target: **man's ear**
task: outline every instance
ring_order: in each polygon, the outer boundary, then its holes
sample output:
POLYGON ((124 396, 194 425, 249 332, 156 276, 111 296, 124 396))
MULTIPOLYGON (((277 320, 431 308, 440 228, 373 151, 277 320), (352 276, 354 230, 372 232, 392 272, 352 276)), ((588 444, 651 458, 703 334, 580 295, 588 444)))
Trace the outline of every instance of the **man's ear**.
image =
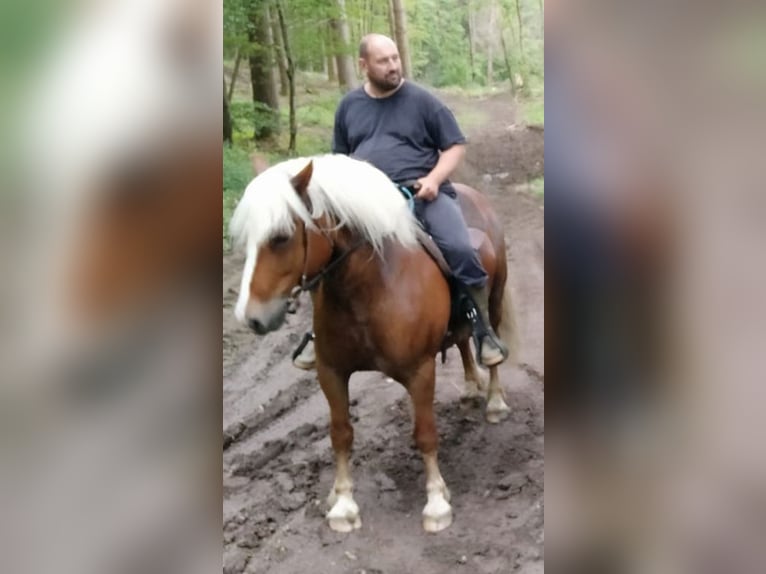
POLYGON ((313 160, 311 160, 302 170, 291 179, 291 183, 296 192, 304 203, 304 204, 309 205, 308 187, 313 173, 313 160))

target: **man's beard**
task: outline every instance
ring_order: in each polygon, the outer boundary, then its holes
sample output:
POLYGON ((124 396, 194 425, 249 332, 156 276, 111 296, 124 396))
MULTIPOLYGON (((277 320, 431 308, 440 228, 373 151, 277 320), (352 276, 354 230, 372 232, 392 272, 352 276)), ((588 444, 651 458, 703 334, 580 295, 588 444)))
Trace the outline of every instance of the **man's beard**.
POLYGON ((393 90, 400 85, 402 78, 401 74, 397 72, 397 73, 388 75, 381 78, 375 78, 371 76, 368 76, 368 81, 378 90, 382 92, 393 90))

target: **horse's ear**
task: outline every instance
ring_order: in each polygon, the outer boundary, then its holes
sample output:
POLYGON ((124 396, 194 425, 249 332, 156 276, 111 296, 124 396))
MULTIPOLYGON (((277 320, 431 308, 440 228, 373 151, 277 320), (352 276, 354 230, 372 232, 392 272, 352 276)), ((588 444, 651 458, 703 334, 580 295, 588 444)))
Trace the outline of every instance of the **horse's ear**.
POLYGON ((250 157, 255 174, 258 175, 264 171, 269 167, 269 163, 265 156, 261 154, 257 153, 253 153, 250 157))
POLYGON ((296 175, 291 179, 291 183, 296 192, 304 202, 308 201, 307 191, 313 172, 313 159, 296 175))

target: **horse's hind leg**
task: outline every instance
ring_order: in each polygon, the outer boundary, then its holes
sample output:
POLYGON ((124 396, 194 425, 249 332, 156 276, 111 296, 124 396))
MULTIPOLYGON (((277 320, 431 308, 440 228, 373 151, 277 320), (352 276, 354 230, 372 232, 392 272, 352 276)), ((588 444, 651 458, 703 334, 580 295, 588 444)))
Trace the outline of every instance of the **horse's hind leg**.
POLYGON ((341 532, 348 532, 361 526, 358 506, 353 498, 353 484, 350 473, 349 457, 353 440, 353 429, 349 420, 348 376, 342 376, 321 364, 317 365, 320 385, 329 404, 331 421, 330 425, 331 441, 336 460, 336 476, 333 487, 328 497, 328 503, 331 508, 326 516, 330 526, 333 530, 341 532))
POLYGON ((467 337, 456 343, 459 349, 464 370, 464 376, 465 386, 464 391, 461 397, 462 400, 469 400, 481 397, 483 392, 486 388, 485 382, 477 366, 470 348, 470 343, 467 337))
POLYGON ((406 385, 410 394, 414 408, 414 438, 424 460, 426 476, 427 503, 422 512, 424 529, 428 532, 437 532, 448 527, 452 521, 452 510, 448 501, 450 497, 449 491, 440 473, 437 460, 437 448, 438 440, 433 411, 435 372, 435 362, 433 358, 424 363, 406 385))
POLYGON ((510 414, 510 409, 506 403, 503 389, 500 383, 498 373, 498 366, 489 367, 490 375, 489 390, 487 399, 486 416, 487 421, 491 423, 497 423, 506 418, 510 414))

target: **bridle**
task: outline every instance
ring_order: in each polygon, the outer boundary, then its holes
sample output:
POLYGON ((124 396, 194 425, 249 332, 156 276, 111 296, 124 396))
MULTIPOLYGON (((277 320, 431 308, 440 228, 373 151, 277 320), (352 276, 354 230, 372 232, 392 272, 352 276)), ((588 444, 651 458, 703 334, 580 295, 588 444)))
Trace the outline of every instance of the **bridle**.
POLYGON ((330 247, 331 256, 327 263, 321 268, 317 274, 312 277, 308 278, 308 264, 310 260, 307 226, 304 221, 303 226, 303 241, 304 255, 303 270, 300 283, 293 288, 288 298, 287 307, 287 312, 292 314, 296 312, 298 307, 298 298, 304 292, 315 290, 318 285, 331 271, 337 267, 353 252, 366 243, 366 239, 362 238, 346 250, 336 255, 335 244, 329 235, 330 229, 318 228, 322 236, 328 243, 330 247))

